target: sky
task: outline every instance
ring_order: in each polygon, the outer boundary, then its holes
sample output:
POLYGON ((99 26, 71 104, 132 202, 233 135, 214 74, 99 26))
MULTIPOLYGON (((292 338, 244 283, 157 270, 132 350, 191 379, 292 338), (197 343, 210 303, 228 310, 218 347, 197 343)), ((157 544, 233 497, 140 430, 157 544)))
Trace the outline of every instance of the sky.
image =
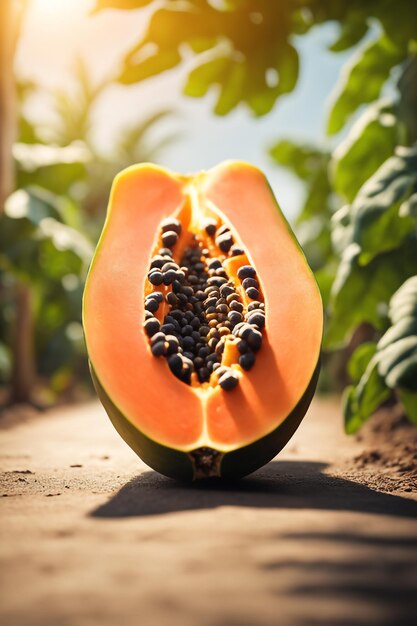
MULTIPOLYGON (((313 30, 308 34, 295 40, 301 59, 301 71, 296 89, 290 94, 281 98, 271 113, 261 118, 254 118, 243 105, 226 117, 216 117, 211 112, 214 93, 203 99, 182 98, 181 91, 185 77, 185 70, 180 68, 134 86, 112 85, 99 101, 95 114, 95 138, 104 151, 111 149, 112 140, 119 128, 157 110, 169 108, 175 110, 175 119, 164 123, 171 129, 173 122, 181 137, 159 154, 158 162, 175 171, 187 173, 209 168, 223 160, 231 158, 247 160, 258 166, 266 173, 283 211, 290 220, 294 218, 303 200, 303 187, 293 176, 275 165, 268 155, 268 148, 280 139, 290 139, 330 146, 330 141, 324 131, 327 110, 342 66, 351 53, 329 53, 326 48, 337 36, 337 28, 330 24, 313 30)), ((88 16, 94 0, 31 0, 17 55, 16 70, 19 77, 36 81, 44 87, 43 94, 31 101, 29 115, 47 125, 51 121, 50 92, 58 87, 67 87, 74 59, 81 55, 89 68, 94 81, 115 73, 124 53, 136 42, 146 25, 148 10, 128 11, 107 10, 93 16, 88 16)))

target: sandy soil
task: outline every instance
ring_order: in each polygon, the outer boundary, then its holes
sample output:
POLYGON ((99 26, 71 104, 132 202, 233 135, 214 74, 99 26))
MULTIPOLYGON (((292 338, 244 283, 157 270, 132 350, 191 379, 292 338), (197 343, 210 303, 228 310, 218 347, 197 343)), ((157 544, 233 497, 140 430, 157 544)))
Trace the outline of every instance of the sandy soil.
POLYGON ((179 484, 150 471, 118 437, 97 403, 62 409, 8 428, 1 433, 1 523, 2 597, 0 620, 6 626, 87 626, 102 625, 191 626, 398 626, 415 624, 417 609, 417 497, 413 475, 398 464, 388 468, 380 464, 367 443, 343 436, 337 403, 316 399, 298 432, 275 461, 239 483, 204 486, 179 484))

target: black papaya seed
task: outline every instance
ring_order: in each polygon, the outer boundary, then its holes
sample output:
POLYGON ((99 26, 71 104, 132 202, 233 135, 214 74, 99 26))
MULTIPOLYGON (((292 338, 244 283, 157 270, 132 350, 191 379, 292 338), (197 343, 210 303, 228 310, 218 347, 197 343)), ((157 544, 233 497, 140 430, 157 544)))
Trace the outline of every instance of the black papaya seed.
POLYGON ((251 349, 256 352, 257 351, 261 348, 262 342, 262 336, 261 332, 253 328, 251 332, 248 336, 246 340, 251 349))
POLYGON ((164 219, 161 223, 161 228, 163 233, 174 231, 179 236, 181 233, 182 228, 181 223, 178 219, 169 217, 169 218, 164 219))
POLYGON ((253 287, 258 288, 259 286, 257 279, 248 277, 249 278, 245 278, 242 282, 242 287, 246 290, 251 287, 253 287))
POLYGON ((239 359, 239 364, 245 371, 249 371, 254 365, 256 360, 255 354, 253 352, 249 351, 240 356, 239 359))
POLYGON ((252 266, 248 265, 245 265, 240 267, 237 273, 237 275, 240 280, 244 280, 246 278, 254 278, 256 275, 256 271, 252 266))
POLYGON ((257 300, 258 299, 260 294, 259 293, 258 289, 257 289, 254 287, 249 287, 246 291, 247 296, 253 300, 257 300))
POLYGON ((168 344, 164 341, 159 341, 155 343, 154 343, 151 348, 152 354, 156 357, 162 356, 167 354, 168 344))
POLYGON ((259 329, 262 329, 265 325, 265 315, 260 311, 254 311, 254 312, 249 315, 248 314, 247 320, 249 323, 258 326, 259 329))
POLYGON ((160 271, 156 270, 151 273, 148 274, 148 279, 151 284, 155 286, 158 286, 162 284, 163 280, 163 275, 160 271))
POLYGON ((158 319, 154 317, 152 317, 147 320, 146 320, 144 325, 146 333, 147 333, 149 337, 151 337, 160 330, 160 323, 158 319))
POLYGON ((234 372, 230 371, 225 373, 219 378, 219 384, 222 389, 226 391, 230 391, 236 387, 239 381, 238 377, 234 372))
POLYGON ((170 247, 174 246, 177 243, 178 239, 178 235, 175 231, 169 230, 171 231, 164 232, 162 236, 162 240, 165 246, 170 247))
POLYGON ((172 355, 168 357, 168 364, 171 371, 175 376, 179 376, 181 373, 183 365, 183 362, 181 356, 177 354, 172 354, 172 355))

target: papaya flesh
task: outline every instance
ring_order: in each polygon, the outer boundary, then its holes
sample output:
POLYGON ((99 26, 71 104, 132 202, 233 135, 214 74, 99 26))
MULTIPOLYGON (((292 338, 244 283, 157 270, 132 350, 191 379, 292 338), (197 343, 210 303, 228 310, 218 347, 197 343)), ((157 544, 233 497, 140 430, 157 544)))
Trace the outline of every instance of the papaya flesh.
POLYGON ((118 174, 113 185, 105 225, 88 274, 83 302, 83 324, 93 380, 100 399, 118 432, 139 456, 154 469, 172 478, 241 477, 259 468, 275 456, 290 439, 306 412, 316 388, 323 326, 323 314, 320 293, 309 266, 262 173, 250 164, 232 161, 194 176, 181 176, 150 164, 136 165, 118 174))

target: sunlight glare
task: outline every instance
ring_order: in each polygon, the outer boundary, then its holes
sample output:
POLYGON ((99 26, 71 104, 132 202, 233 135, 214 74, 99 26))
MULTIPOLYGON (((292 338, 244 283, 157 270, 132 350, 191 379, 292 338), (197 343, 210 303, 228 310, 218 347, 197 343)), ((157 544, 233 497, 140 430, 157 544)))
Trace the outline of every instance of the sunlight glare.
POLYGON ((86 0, 32 0, 32 7, 36 12, 51 16, 57 16, 62 13, 68 13, 69 10, 76 8, 81 5, 86 4, 86 0))

